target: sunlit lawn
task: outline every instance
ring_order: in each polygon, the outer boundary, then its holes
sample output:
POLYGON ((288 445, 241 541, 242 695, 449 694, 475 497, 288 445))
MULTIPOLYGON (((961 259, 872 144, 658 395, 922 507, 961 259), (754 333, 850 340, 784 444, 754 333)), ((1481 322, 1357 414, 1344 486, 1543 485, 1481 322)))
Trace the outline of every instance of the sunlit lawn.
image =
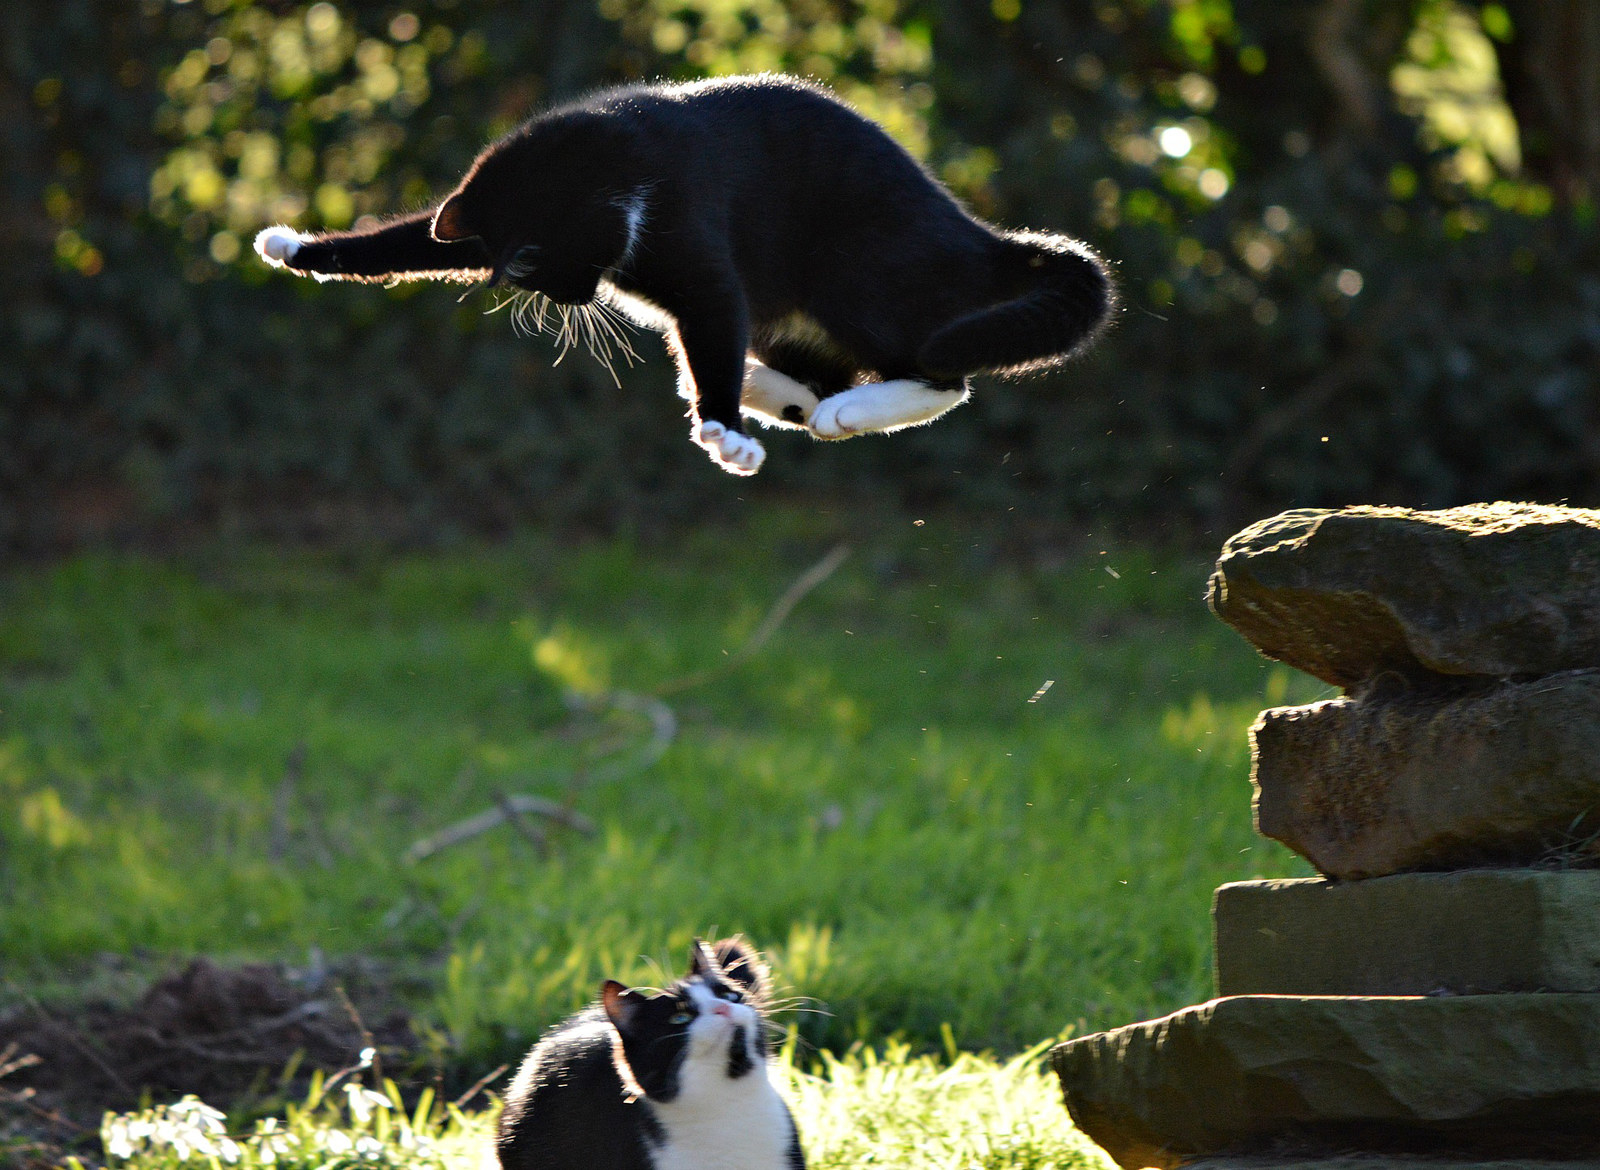
MULTIPOLYGON (((809 1071, 795 1067, 793 1047, 783 1050, 777 1077, 795 1118, 811 1170, 841 1170, 870 1165, 892 1170, 1110 1170, 1112 1163, 1068 1121, 1054 1081, 1038 1064, 1043 1045, 1005 1061, 969 1053, 915 1056, 904 1044, 890 1044, 883 1053, 867 1048, 826 1059, 809 1071)), ((496 1109, 467 1113, 441 1103, 430 1093, 411 1105, 391 1083, 380 1091, 350 1080, 277 1116, 241 1128, 195 1099, 108 1119, 105 1146, 117 1163, 138 1170, 196 1170, 221 1162, 246 1169, 270 1165, 277 1170, 321 1170, 330 1165, 380 1165, 471 1170, 493 1164, 491 1140, 496 1109)))
POLYGON ((114 954, 142 977, 199 952, 226 959, 364 955, 405 972, 423 1028, 460 1068, 486 1071, 589 996, 603 976, 654 984, 678 969, 692 934, 743 931, 768 951, 785 994, 802 998, 800 1067, 824 1050, 901 1036, 923 1050, 1021 1050, 1055 1036, 1155 1015, 1210 996, 1209 898, 1221 881, 1301 871, 1287 853, 1251 834, 1244 729, 1260 706, 1315 693, 1262 660, 1204 609, 1205 563, 1095 543, 1072 555, 997 555, 981 523, 935 518, 851 535, 852 553, 742 666, 732 659, 786 587, 845 536, 842 520, 790 512, 659 548, 538 538, 400 556, 211 547, 170 560, 104 554, 7 572, 0 586, 0 928, 9 996, 69 994, 114 954), (546 853, 505 825, 412 863, 412 844, 515 793, 561 800, 596 823, 593 837, 551 826, 546 853), (646 696, 662 687, 676 733, 654 765, 628 773, 652 733, 633 698, 611 716, 570 712, 561 694, 646 696), (684 688, 672 683, 726 663, 732 668, 684 688))

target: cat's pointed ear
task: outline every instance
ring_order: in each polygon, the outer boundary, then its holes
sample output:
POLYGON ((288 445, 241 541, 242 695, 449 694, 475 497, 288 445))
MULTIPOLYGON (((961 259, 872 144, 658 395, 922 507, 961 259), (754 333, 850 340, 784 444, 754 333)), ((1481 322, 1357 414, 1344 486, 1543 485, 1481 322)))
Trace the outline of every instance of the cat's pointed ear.
POLYGON ((472 230, 466 219, 464 204, 461 194, 458 192, 447 199, 436 212, 431 227, 431 234, 436 241, 448 243, 472 238, 480 234, 472 230))
POLYGON ((720 940, 711 946, 713 956, 724 977, 743 986, 747 994, 757 999, 765 999, 770 989, 770 972, 758 953, 744 938, 736 936, 720 940))
POLYGON ((713 952, 702 939, 697 937, 692 941, 690 959, 690 975, 705 977, 711 974, 721 975, 721 969, 713 952))
POLYGON ((638 1007, 637 999, 630 994, 624 985, 614 980, 606 980, 601 986, 601 1004, 608 1018, 619 1031, 626 1030, 631 1024, 638 1007))

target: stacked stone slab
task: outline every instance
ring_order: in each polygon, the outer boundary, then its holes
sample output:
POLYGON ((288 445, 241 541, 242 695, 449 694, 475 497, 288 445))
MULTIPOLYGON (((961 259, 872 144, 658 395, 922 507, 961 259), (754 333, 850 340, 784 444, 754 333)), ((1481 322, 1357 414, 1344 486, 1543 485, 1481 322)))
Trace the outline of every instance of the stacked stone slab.
POLYGON ((1211 582, 1211 608, 1264 653, 1344 689, 1340 698, 1263 712, 1250 731, 1256 828, 1310 860, 1323 878, 1232 883, 1218 890, 1214 907, 1218 998, 1166 1017, 1067 1042, 1052 1053, 1074 1120, 1127 1170, 1186 1166, 1214 1170, 1431 1165, 1600 1167, 1600 868, 1600 779, 1600 512, 1496 503, 1429 513, 1385 507, 1288 512, 1248 528, 1226 543, 1211 582))

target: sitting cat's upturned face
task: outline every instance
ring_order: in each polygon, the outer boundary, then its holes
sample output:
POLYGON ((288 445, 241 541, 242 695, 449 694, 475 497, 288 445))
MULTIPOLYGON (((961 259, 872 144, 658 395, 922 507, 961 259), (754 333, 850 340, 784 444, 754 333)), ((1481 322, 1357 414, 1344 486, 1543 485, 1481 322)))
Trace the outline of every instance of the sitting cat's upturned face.
POLYGON ((509 1088, 496 1139, 503 1170, 802 1170, 805 1162, 792 1119, 771 1075, 766 1034, 770 978, 758 955, 742 939, 725 939, 711 946, 695 941, 689 973, 665 989, 630 989, 611 979, 602 984, 600 1002, 554 1027, 533 1049, 509 1088))
POLYGON ((709 968, 692 974, 660 993, 623 989, 620 984, 608 983, 602 993, 602 1005, 618 1033, 625 1058, 643 1094, 660 1103, 715 1090, 716 1081, 742 1078, 763 1065, 767 1054, 762 1015, 746 998, 747 988, 709 968))

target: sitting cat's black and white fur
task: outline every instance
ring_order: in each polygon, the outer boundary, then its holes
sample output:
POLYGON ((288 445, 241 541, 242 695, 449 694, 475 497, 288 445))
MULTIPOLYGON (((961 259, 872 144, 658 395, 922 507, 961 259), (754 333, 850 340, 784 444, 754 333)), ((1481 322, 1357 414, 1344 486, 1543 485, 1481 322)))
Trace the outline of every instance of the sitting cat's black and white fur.
POLYGON ((689 974, 669 989, 653 993, 606 981, 598 1002, 550 1030, 530 1052, 511 1085, 498 1127, 497 1144, 502 1170, 804 1170, 804 1161, 791 1115, 769 1077, 764 1011, 770 987, 766 966, 741 938, 708 945, 695 940, 689 974))
POLYGON ((264 229, 255 246, 267 262, 322 279, 504 281, 563 306, 609 304, 636 322, 662 331, 678 364, 680 391, 691 402, 692 437, 729 471, 752 475, 765 457, 761 443, 743 432, 741 412, 830 440, 928 422, 967 398, 967 376, 980 372, 1021 373, 1059 364, 1087 346, 1110 314, 1114 295, 1105 267, 1083 243, 1057 234, 1001 231, 972 216, 884 131, 814 84, 771 75, 614 89, 540 116, 486 149, 443 205, 352 232, 307 236, 284 226, 264 229))

